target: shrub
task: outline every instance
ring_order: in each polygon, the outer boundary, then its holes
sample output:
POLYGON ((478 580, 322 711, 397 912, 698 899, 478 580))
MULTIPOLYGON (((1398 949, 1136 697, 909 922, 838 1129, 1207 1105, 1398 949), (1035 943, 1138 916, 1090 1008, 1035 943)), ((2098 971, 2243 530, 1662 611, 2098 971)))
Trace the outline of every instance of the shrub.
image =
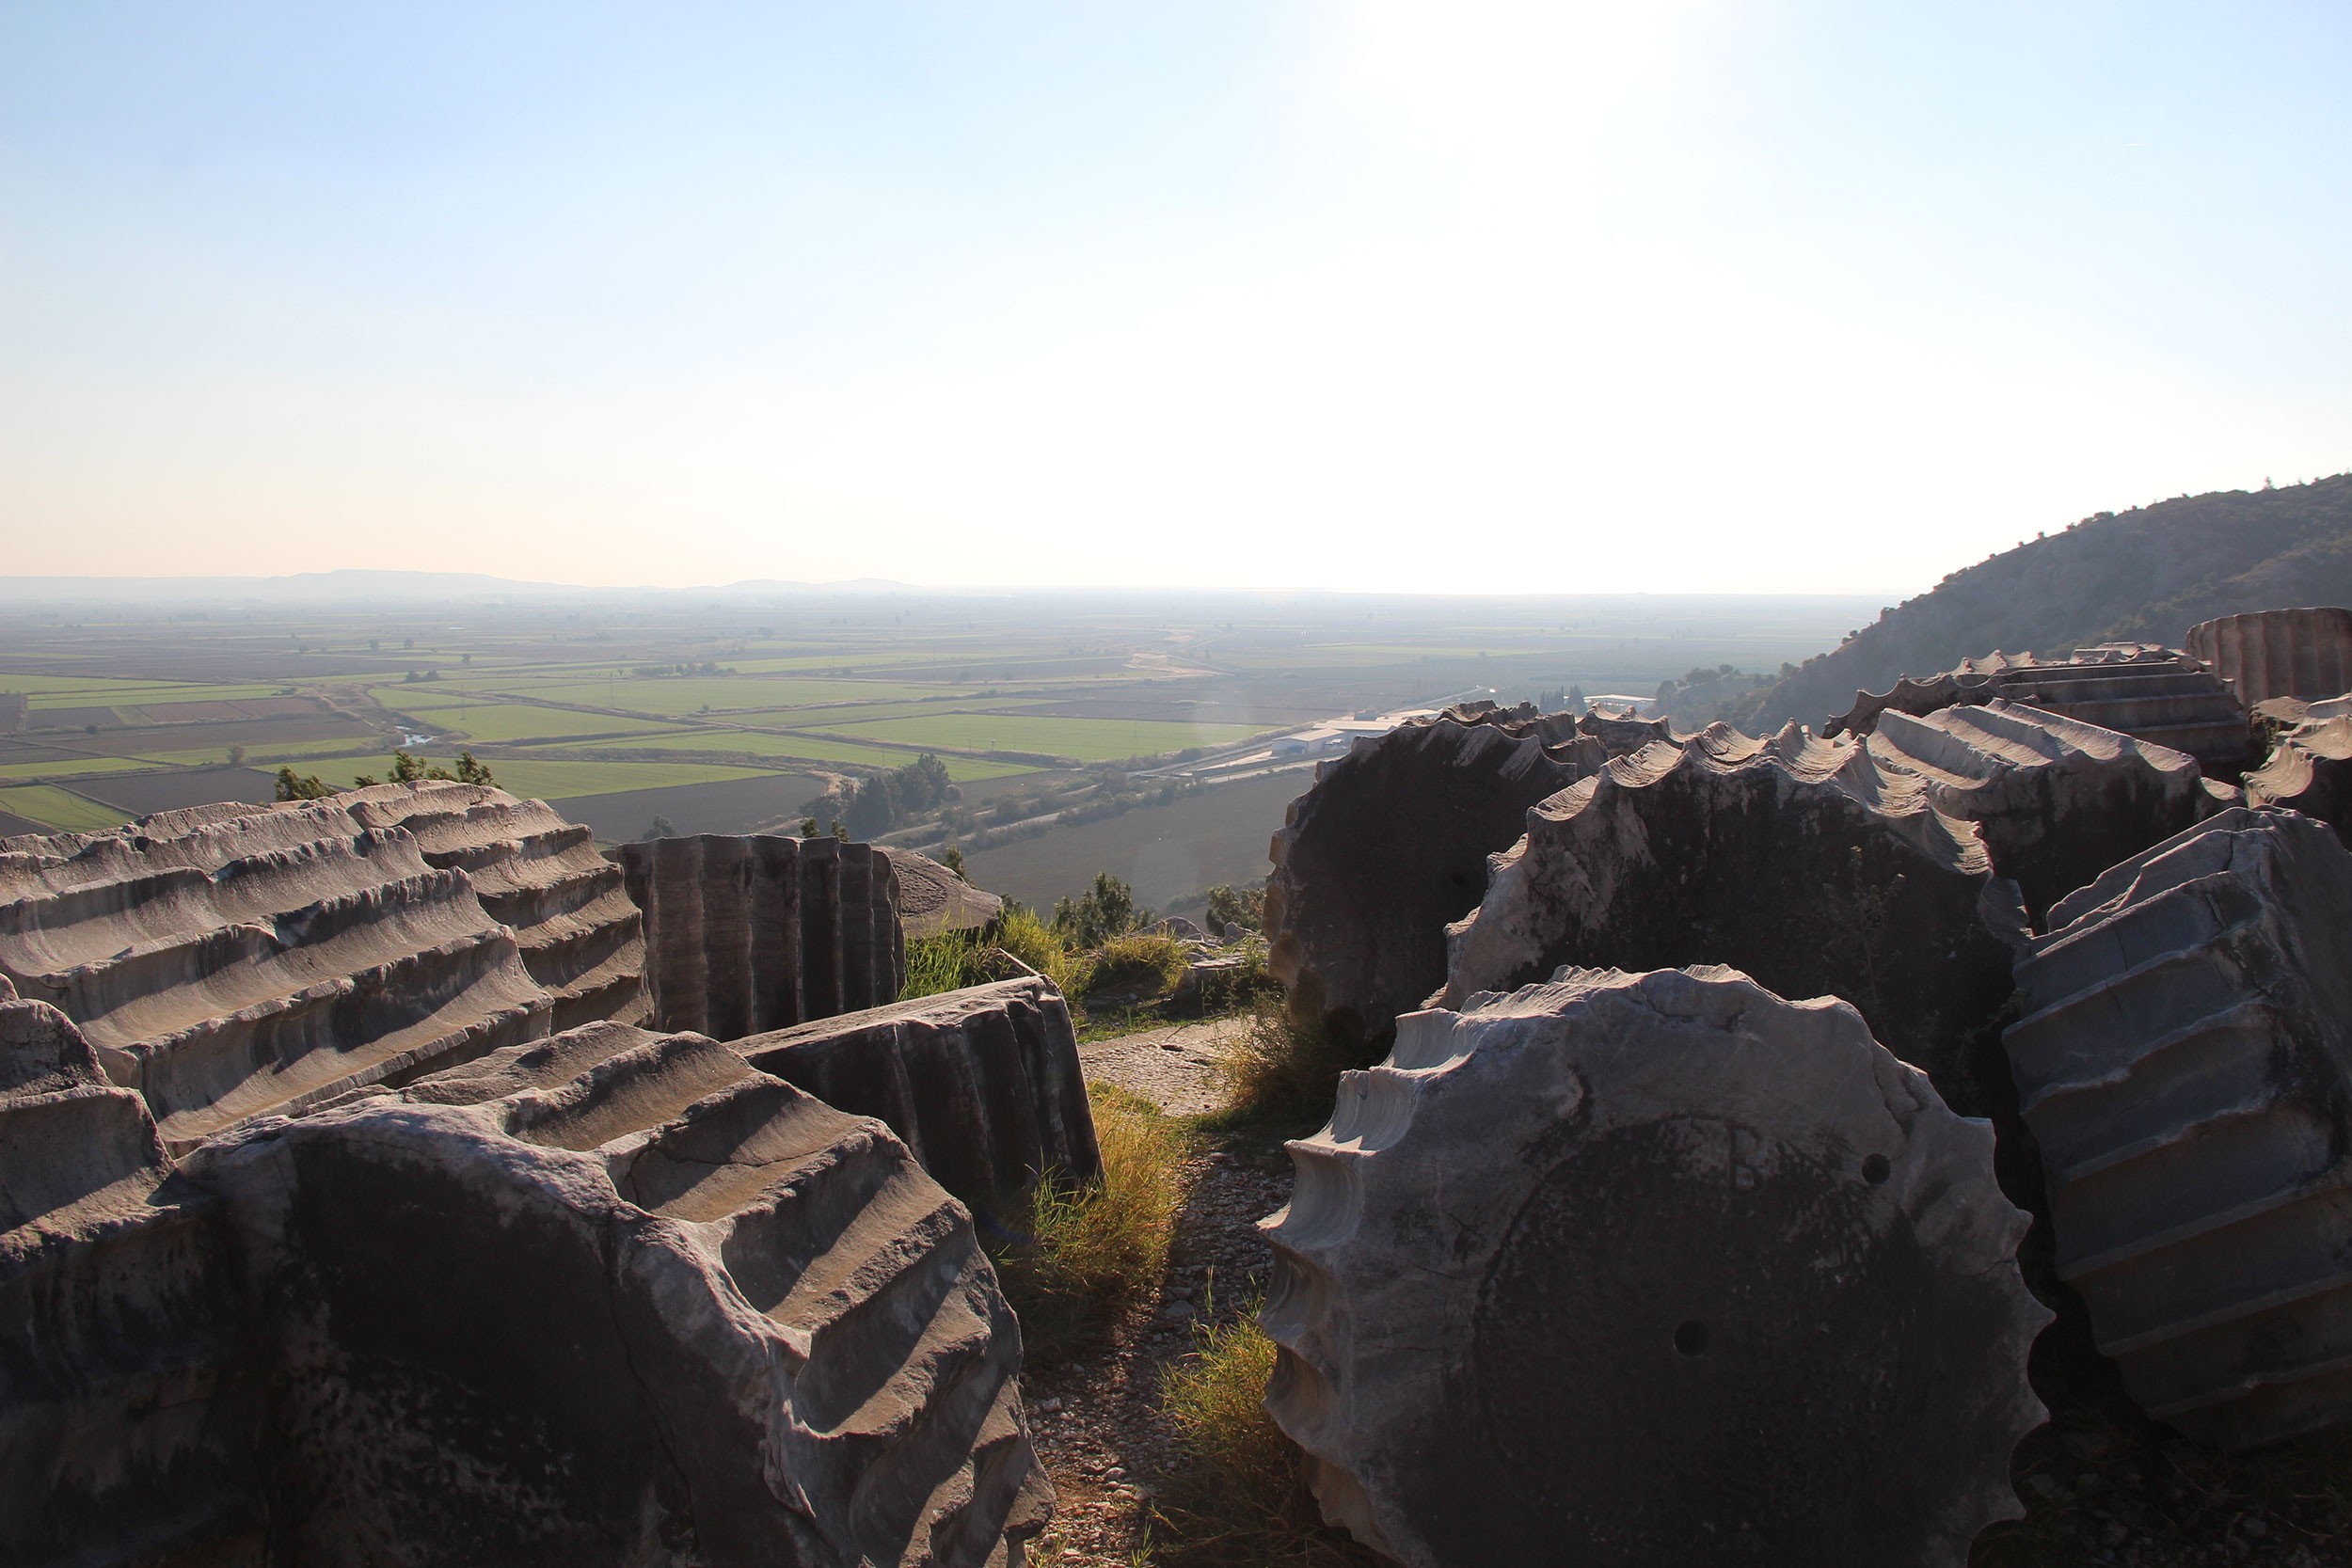
POLYGON ((1047 1359, 1096 1336, 1119 1309, 1153 1290, 1164 1273, 1180 1192, 1176 1168, 1183 1150, 1175 1128, 1149 1102, 1108 1085, 1089 1086, 1104 1175, 1094 1182, 1079 1186, 1050 1171, 1033 1192, 1022 1229, 998 1254, 999 1275, 1022 1324, 1027 1354, 1047 1359))

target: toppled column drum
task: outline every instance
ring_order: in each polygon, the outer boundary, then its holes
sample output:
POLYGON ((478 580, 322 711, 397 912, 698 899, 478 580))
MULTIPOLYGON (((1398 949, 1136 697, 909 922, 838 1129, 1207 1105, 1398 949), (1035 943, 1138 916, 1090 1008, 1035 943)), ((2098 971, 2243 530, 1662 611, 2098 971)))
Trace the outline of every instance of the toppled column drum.
POLYGON ((367 805, 340 798, 272 807, 220 805, 158 814, 114 832, 12 838, 0 845, 0 970, 24 996, 51 1002, 79 1024, 112 1081, 140 1092, 175 1153, 251 1117, 295 1112, 370 1083, 395 1083, 551 1030, 556 1001, 530 972, 515 932, 484 909, 465 870, 429 864, 416 837, 402 828, 360 821, 367 805))
POLYGON ((1526 836, 1501 857, 1483 905, 1451 930, 1451 967, 1440 1005, 1461 1008, 1474 993, 1533 983, 1563 965, 1646 969, 1728 963, 1781 995, 1837 995, 1856 1006, 1890 1051, 1931 1074, 1946 1099, 1968 1114, 1987 1114, 1999 1103, 2006 1075, 1991 1023, 2011 989, 2010 946, 2026 929, 2014 885, 1996 877, 1977 827, 1935 810, 1920 775, 1884 766, 1855 740, 1810 740, 1793 726, 1761 742, 1717 724, 1680 747, 1652 743, 1528 812, 1526 836))
POLYGON ((2007 1481, 2011 1449, 2043 1416, 2025 1379, 2027 1349, 2049 1314, 2026 1293, 2012 1259, 2027 1223, 1994 1185, 1992 1128, 1953 1115, 1925 1078, 1879 1047, 1854 1010, 1832 999, 1789 1004, 1728 969, 1645 974, 1565 971, 1553 982, 1404 1018, 1389 1061, 1343 1079, 1330 1126, 1295 1144, 1296 1196, 1266 1225, 1277 1263, 1263 1323, 1280 1348, 1267 1408, 1309 1454, 1309 1477, 1327 1517, 1408 1568, 1482 1568, 1522 1563, 1634 1568, 1668 1563, 1842 1568, 1960 1568, 1979 1528, 2020 1512, 2007 1481))
POLYGON ((1272 843, 1265 918, 1271 972, 1288 990, 1293 1015, 1308 1025, 1330 1024, 1353 1039, 1385 1040, 1398 1013, 1418 1006, 1445 977, 1445 925, 1475 908, 1486 886, 1486 859, 1522 834, 1526 810, 1585 775, 1605 752, 1564 723, 1561 744, 1548 746, 1546 733, 1509 715, 1484 709, 1407 723, 1323 766, 1311 789, 1293 802, 1272 843))
POLYGON ((1938 812, 1977 824, 1995 872, 2019 883, 2030 917, 2039 921, 2058 899, 2089 882, 2106 868, 2186 828, 2221 805, 2190 755, 2082 721, 1998 699, 1981 705, 1947 707, 1922 717, 1889 708, 1866 740, 1868 752, 1883 766, 1916 774, 1926 782, 1928 800, 1938 812))
POLYGON ((522 800, 492 786, 437 781, 414 784, 384 784, 341 793, 335 800, 366 825, 402 828, 416 837, 427 865, 464 869, 485 912, 515 930, 525 968, 553 999, 552 1027, 561 1031, 598 1018, 638 1022, 644 950, 639 911, 625 891, 623 871, 596 849, 590 827, 571 822, 544 801, 522 800))
POLYGON ((644 982, 649 1023, 660 1029, 694 1031, 728 1040, 893 1002, 905 981, 905 961, 895 876, 888 856, 866 844, 757 834, 684 836, 629 843, 619 849, 630 896, 643 913, 645 946, 644 982))
POLYGON ((43 1003, 17 1000, 0 978, 0 1560, 14 1564, 148 1562, 260 1563, 262 1511, 252 1443, 254 1391, 238 1357, 242 1323, 232 1273, 218 1241, 215 1200, 173 1176, 171 1162, 138 1095, 107 1083, 93 1051, 66 1016, 43 1003))
POLYGON ((2283 806, 2331 824, 2347 842, 2352 842, 2352 718, 2337 717, 2303 722, 2280 735, 2264 767, 2246 776, 2245 788, 2249 803, 2283 806))
POLYGON ((271 1546, 279 1560, 324 1565, 413 1561, 573 1564, 930 1565, 977 1568, 1041 1528, 1052 1497, 1025 1438, 1018 1395, 1019 1331, 965 1213, 880 1123, 835 1111, 698 1035, 656 1036, 609 1022, 506 1050, 395 1093, 377 1091, 298 1119, 258 1122, 210 1144, 188 1162, 187 1177, 218 1196, 233 1231, 267 1372, 271 1546))
POLYGON ((2051 930, 2016 967, 2026 1014, 2005 1035, 2025 1119, 2042 1147, 2060 1275, 2083 1296, 2100 1349, 2119 1363, 2126 1389, 2153 1416, 2224 1447, 2288 1437, 2352 1415, 2352 856, 2325 825, 2291 815, 2237 808, 2125 862, 2056 907, 2051 930))
POLYGON ((877 1117, 907 1142, 930 1176, 977 1213, 992 1219, 1009 1218, 1045 1172, 1082 1182, 1100 1175, 1101 1162, 1070 1013, 1051 980, 1028 976, 901 1002, 732 1042, 752 1064, 851 1114, 877 1117))

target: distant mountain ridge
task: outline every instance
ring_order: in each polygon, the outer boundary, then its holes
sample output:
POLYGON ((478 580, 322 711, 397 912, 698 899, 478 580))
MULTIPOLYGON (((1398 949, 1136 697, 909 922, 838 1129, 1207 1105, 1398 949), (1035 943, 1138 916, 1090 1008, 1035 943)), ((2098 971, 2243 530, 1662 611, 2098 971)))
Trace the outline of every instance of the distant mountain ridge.
POLYGON ((1846 710, 1859 689, 1883 693, 1901 674, 1927 675, 1995 651, 2059 656, 2080 646, 2127 639, 2179 645, 2190 626, 2217 615, 2280 607, 2352 604, 2352 472, 2283 488, 2214 492, 2093 516, 1951 574, 1931 592, 1883 611, 1876 622, 1756 695, 1735 717, 1749 726, 1775 726, 1790 719, 1812 725, 1846 710))

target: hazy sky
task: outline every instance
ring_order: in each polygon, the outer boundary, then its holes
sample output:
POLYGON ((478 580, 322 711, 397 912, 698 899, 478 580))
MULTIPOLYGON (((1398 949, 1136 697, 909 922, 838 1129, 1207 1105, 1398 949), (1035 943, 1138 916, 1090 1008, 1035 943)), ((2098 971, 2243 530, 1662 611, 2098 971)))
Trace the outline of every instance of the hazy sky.
POLYGON ((897 5, 91 4, 0 0, 0 575, 444 567, 602 584, 883 575, 918 582, 1251 584, 1402 589, 1917 591, 1956 566, 2098 509, 2352 468, 2352 5, 2235 3, 1541 3, 897 5))

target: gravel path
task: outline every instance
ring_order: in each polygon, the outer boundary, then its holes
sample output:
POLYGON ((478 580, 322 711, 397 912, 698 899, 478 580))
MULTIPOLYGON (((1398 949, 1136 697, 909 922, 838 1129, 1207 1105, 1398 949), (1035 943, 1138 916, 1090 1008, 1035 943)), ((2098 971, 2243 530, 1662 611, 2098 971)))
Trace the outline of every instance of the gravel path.
POLYGON ((1155 1102, 1165 1114, 1179 1117, 1204 1114, 1224 1103, 1216 1070, 1221 1046, 1248 1029, 1250 1019, 1234 1017, 1177 1024, 1080 1045, 1079 1055, 1088 1081, 1108 1083, 1155 1102))

